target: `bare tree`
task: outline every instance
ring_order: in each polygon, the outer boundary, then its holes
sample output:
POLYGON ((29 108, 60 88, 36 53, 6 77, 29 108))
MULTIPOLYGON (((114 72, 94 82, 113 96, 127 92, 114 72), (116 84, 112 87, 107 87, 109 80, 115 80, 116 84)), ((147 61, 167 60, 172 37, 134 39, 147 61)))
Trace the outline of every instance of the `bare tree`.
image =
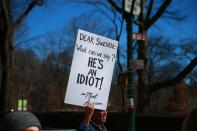
MULTIPOLYGON (((181 40, 180 42, 174 43, 170 43, 172 42, 168 39, 167 39, 160 36, 158 37, 151 38, 148 42, 149 46, 148 48, 149 50, 149 54, 148 58, 149 62, 149 72, 148 74, 149 82, 152 83, 159 81, 162 81, 167 79, 172 78, 183 69, 187 61, 189 63, 193 56, 195 56, 196 49, 194 44, 196 40, 189 40, 185 41, 181 40), (192 46, 193 48, 190 47, 192 46)), ((146 113, 169 113, 169 111, 173 111, 172 107, 175 107, 180 104, 179 101, 179 96, 178 98, 179 93, 184 93, 184 91, 188 92, 188 87, 192 87, 192 80, 194 83, 195 79, 196 70, 194 68, 194 70, 178 83, 182 83, 185 85, 184 90, 180 90, 180 88, 176 88, 177 84, 173 85, 168 88, 164 88, 160 90, 154 91, 149 101, 149 105, 146 108, 146 113), (172 95, 177 93, 177 96, 172 95)), ((186 110, 174 110, 174 113, 179 113, 178 111, 182 112, 186 110)), ((188 97, 184 99, 187 100, 190 96, 188 95, 184 95, 188 97)))
MULTIPOLYGON (((137 90, 138 88, 137 112, 143 112, 148 103, 150 95, 156 90, 166 87, 172 86, 174 85, 183 79, 186 75, 190 73, 196 65, 197 63, 197 57, 196 57, 179 73, 174 77, 170 79, 163 81, 159 81, 152 83, 149 82, 148 73, 149 73, 148 66, 148 45, 146 40, 144 41, 138 41, 139 45, 138 46, 138 59, 140 59, 144 61, 144 69, 138 71, 138 83, 137 90)), ((139 26, 139 33, 143 34, 147 37, 147 32, 164 13, 169 5, 171 4, 172 0, 165 0, 156 8, 154 13, 151 12, 153 12, 154 2, 156 1, 152 0, 148 1, 148 3, 144 3, 146 2, 145 0, 141 0, 141 12, 137 20, 130 22, 133 22, 139 26), (146 11, 145 9, 145 5, 147 4, 148 6, 146 11)), ((108 1, 118 12, 126 14, 127 16, 131 18, 130 14, 124 11, 124 9, 112 0, 108 0, 108 1)), ((130 36, 130 33, 126 32, 129 33, 126 35, 130 36)), ((175 17, 178 18, 182 18, 180 17, 175 17)))
POLYGON ((3 110, 4 110, 11 107, 10 96, 12 94, 11 91, 14 86, 13 83, 13 67, 14 61, 13 63, 14 39, 14 33, 24 20, 31 11, 36 5, 41 5, 43 4, 43 0, 33 0, 28 3, 27 6, 17 18, 15 16, 14 18, 13 10, 13 6, 16 1, 10 0, 1 0, 0 3, 0 42, 1 56, 0 54, 1 59, 2 71, 2 76, 0 92, 0 109, 3 110))

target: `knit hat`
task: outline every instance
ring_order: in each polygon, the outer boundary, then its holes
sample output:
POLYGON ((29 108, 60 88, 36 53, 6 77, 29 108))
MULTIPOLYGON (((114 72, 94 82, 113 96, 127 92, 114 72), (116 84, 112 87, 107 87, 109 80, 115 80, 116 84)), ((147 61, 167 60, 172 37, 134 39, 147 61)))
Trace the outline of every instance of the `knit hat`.
POLYGON ((0 130, 5 131, 20 131, 24 129, 29 127, 34 126, 39 127, 37 128, 41 129, 41 125, 39 121, 35 115, 30 112, 26 111, 14 111, 16 112, 11 112, 6 115, 3 120, 2 129, 0 130))

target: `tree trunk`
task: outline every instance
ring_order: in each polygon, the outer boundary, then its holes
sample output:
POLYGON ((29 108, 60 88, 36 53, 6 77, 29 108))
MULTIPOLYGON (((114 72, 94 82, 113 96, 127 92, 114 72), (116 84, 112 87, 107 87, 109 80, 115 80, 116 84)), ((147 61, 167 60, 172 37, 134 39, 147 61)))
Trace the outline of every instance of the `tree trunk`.
MULTIPOLYGON (((138 58, 139 60, 143 60, 144 64, 144 68, 139 70, 138 69, 137 75, 138 73, 138 77, 137 94, 137 113, 143 113, 147 104, 148 85, 149 81, 148 74, 148 57, 147 59, 148 53, 148 49, 147 40, 146 38, 147 32, 144 27, 145 27, 145 24, 143 23, 142 22, 139 26, 139 33, 140 33, 145 36, 145 40, 139 40, 138 43, 138 58)), ((141 12, 139 17, 139 21, 141 21, 141 22, 145 20, 145 1, 143 0, 141 2, 141 12)))
POLYGON ((43 0, 32 1, 28 6, 21 16, 14 22, 11 12, 11 5, 13 1, 9 0, 1 0, 0 3, 0 43, 1 41, 0 46, 0 59, 2 70, 2 74, 0 90, 0 110, 4 110, 9 109, 13 106, 16 100, 13 101, 12 98, 15 94, 11 92, 13 90, 14 84, 13 66, 14 62, 13 63, 14 57, 13 53, 14 49, 14 32, 24 20, 37 3, 39 6, 43 4, 43 0))
POLYGON ((6 5, 10 2, 6 1, 1 1, 0 4, 1 13, 0 16, 0 48, 1 54, 0 52, 1 66, 1 72, 2 70, 1 76, 0 95, 0 110, 5 110, 10 109, 11 97, 11 88, 13 85, 13 69, 12 71, 13 65, 13 51, 14 29, 13 22, 9 14, 8 5, 6 5))
POLYGON ((1 51, 2 75, 1 88, 0 97, 1 95, 0 104, 0 108, 1 110, 5 110, 10 109, 11 105, 11 89, 13 86, 13 69, 12 71, 13 65, 13 40, 14 36, 13 24, 10 22, 3 21, 3 27, 4 27, 1 33, 3 37, 1 37, 1 51))
MULTIPOLYGON (((138 77, 137 94, 138 98, 137 99, 137 113, 141 113, 145 111, 144 110, 147 104, 146 105, 147 101, 148 87, 148 60, 147 58, 148 54, 147 56, 148 50, 147 42, 146 40, 144 41, 139 41, 138 44, 139 44, 138 47, 138 58, 139 60, 143 60, 144 62, 144 69, 140 70, 138 70, 137 75, 138 73, 138 77)), ((146 31, 145 31, 142 29, 140 29, 140 33, 141 33, 145 35, 146 35, 146 31)))
POLYGON ((4 85, 3 87, 3 80, 4 82, 3 77, 4 79, 3 74, 3 44, 4 46, 3 42, 4 44, 4 39, 5 37, 3 31, 4 33, 3 28, 3 19, 1 14, 0 16, 0 76, 1 74, 0 79, 1 77, 0 84, 0 110, 2 110, 4 105, 3 105, 2 101, 4 101, 4 96, 3 89, 4 85))

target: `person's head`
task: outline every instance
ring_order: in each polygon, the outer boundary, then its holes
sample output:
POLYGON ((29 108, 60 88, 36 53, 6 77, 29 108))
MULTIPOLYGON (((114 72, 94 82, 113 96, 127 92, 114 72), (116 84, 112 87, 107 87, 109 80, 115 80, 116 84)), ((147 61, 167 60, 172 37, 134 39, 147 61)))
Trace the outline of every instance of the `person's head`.
POLYGON ((16 112, 11 112, 5 115, 5 117, 3 119, 1 127, 1 131, 40 131, 41 129, 41 125, 39 121, 35 115, 30 112, 26 111, 14 111, 16 112))
POLYGON ((106 122, 107 116, 107 111, 105 110, 101 110, 95 109, 93 114, 92 119, 96 124, 102 124, 106 122))

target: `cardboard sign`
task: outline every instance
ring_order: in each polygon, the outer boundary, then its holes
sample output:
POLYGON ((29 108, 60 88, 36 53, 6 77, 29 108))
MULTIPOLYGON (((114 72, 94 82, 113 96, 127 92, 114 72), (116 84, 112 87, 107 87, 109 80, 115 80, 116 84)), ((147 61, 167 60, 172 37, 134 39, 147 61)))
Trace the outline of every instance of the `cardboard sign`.
POLYGON ((107 103, 110 89, 116 54, 118 46, 118 41, 113 40, 102 36, 98 35, 85 31, 79 29, 78 31, 72 64, 66 93, 64 102, 68 104, 78 105, 81 106, 85 106, 88 101, 89 101, 93 103, 95 108, 105 110, 107 107, 107 103))

